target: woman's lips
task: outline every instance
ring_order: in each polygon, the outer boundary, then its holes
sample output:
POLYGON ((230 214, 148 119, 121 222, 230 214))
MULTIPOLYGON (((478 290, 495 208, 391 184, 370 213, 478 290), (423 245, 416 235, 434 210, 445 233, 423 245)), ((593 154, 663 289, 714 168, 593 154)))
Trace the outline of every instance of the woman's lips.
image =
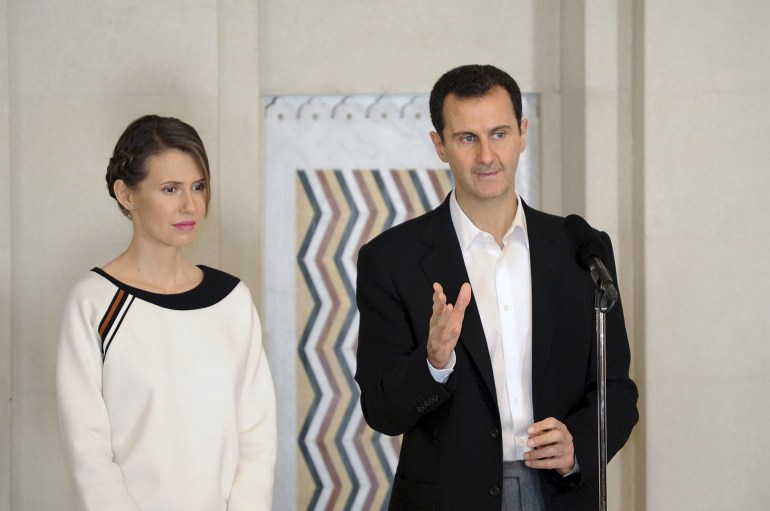
POLYGON ((183 231, 190 231, 194 229, 196 224, 196 222, 192 221, 182 221, 184 222, 180 222, 173 224, 175 228, 176 228, 183 231))

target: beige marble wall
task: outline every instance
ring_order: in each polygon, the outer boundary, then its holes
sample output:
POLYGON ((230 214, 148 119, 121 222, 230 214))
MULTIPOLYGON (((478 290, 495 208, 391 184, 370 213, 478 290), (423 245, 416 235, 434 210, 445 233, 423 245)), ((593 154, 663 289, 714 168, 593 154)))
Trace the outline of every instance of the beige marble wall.
POLYGON ((11 317, 12 298, 11 279, 11 209, 9 141, 9 125, 8 121, 9 105, 8 18, 8 1, 0 0, 0 509, 10 509, 11 481, 11 444, 12 410, 11 317))
POLYGON ((766 26, 770 16, 770 4, 759 0, 734 2, 645 0, 644 184, 645 278, 647 449, 647 509, 765 509, 770 498, 770 487, 765 480, 770 470, 770 438, 767 434, 770 410, 764 399, 770 384, 770 268, 766 262, 770 247, 770 181, 767 170, 770 148, 766 141, 770 124, 770 69, 767 65, 770 41, 766 26))
POLYGON ((218 0, 217 25, 217 80, 218 142, 220 147, 218 188, 220 196, 220 216, 218 228, 220 259, 220 267, 237 275, 249 285, 257 307, 261 311, 261 235, 264 219, 261 197, 262 191, 260 129, 264 109, 259 92, 258 5, 258 0, 218 0))
MULTIPOLYGON (((585 188, 581 198, 584 202, 582 212, 591 223, 609 234, 612 238, 629 339, 633 355, 643 346, 643 341, 635 332, 635 301, 638 289, 634 280, 635 248, 633 242, 633 219, 639 215, 631 199, 632 146, 631 81, 633 48, 631 42, 634 25, 631 0, 599 0, 585 3, 584 10, 584 129, 581 134, 584 151, 582 182, 585 188)), ((639 467, 636 452, 644 447, 637 428, 624 448, 610 463, 607 476, 609 508, 620 510, 643 509, 635 504, 635 472, 639 467)), ((630 373, 641 387, 639 375, 634 366, 635 356, 630 373)), ((566 161, 575 155, 565 155, 566 161)), ((608 409, 608 421, 612 412, 608 409)))

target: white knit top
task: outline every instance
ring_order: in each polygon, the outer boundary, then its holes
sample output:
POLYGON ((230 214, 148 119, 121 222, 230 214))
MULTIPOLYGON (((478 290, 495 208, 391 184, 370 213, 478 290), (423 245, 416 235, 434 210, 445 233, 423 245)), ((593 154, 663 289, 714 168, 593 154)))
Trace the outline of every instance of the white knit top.
POLYGON ((204 275, 202 283, 188 292, 170 295, 151 293, 122 284, 96 268, 74 286, 64 311, 59 345, 56 376, 61 436, 73 475, 81 509, 89 511, 162 511, 267 510, 271 508, 276 450, 276 418, 274 388, 262 343, 260 322, 247 287, 235 277, 201 265, 204 275))

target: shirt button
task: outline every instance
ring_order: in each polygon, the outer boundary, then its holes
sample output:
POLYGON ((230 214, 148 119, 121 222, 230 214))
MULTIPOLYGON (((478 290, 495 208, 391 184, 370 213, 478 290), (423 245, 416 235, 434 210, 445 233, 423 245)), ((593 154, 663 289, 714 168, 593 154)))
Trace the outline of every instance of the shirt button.
POLYGON ((507 305, 503 305, 505 306, 503 307, 505 311, 508 311, 509 310, 509 306, 506 304, 507 305))
POLYGON ((517 444, 521 446, 522 446, 526 445, 527 439, 523 437, 519 437, 517 440, 517 444))
POLYGON ((495 486, 494 486, 489 489, 489 494, 492 496, 498 496, 500 493, 500 491, 499 487, 495 486))
POLYGON ((492 438, 498 438, 500 433, 498 429, 496 428, 492 428, 490 432, 492 438))

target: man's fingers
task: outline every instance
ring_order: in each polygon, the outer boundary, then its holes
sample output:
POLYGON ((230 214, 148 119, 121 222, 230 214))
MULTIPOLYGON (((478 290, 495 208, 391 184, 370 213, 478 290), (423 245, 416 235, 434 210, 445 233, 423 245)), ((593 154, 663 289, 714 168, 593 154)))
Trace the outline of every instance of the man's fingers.
POLYGON ((528 456, 525 456, 529 459, 542 459, 554 457, 558 457, 572 454, 572 450, 569 445, 563 444, 553 443, 544 445, 527 452, 528 456))
POLYGON ((470 302, 472 293, 470 284, 466 282, 462 286, 458 295, 457 299, 455 303, 455 309, 459 312, 463 314, 470 302))
POLYGON ((553 417, 550 417, 535 423, 528 427, 528 432, 530 436, 534 436, 538 434, 551 430, 557 429, 565 425, 553 417))
POLYGON ((571 436, 567 430, 562 428, 553 428, 555 429, 542 430, 529 434, 528 446, 532 448, 537 448, 546 445, 558 443, 567 443, 572 441, 571 436))
POLYGON ((441 301, 446 302, 446 296, 444 295, 443 288, 439 283, 434 283, 433 286, 434 295, 433 293, 434 301, 434 302, 441 301))
POLYGON ((471 289, 468 283, 463 284, 454 305, 448 302, 442 286, 436 282, 433 286, 433 311, 430 319, 429 332, 427 346, 429 362, 435 367, 439 368, 444 366, 461 333, 465 310, 471 300, 471 289))
MULTIPOLYGON (((460 335, 465 310, 470 302, 471 293, 471 289, 468 283, 463 284, 455 304, 448 303, 442 287, 439 283, 434 283, 433 288, 434 292, 433 297, 433 314, 431 318, 431 330, 437 329, 435 333, 440 338, 447 336, 454 339, 460 335)), ((433 331, 430 336, 433 337, 433 331)))
POLYGON ((574 466, 574 457, 568 456, 562 456, 558 457, 554 457, 539 459, 529 459, 525 460, 525 464, 530 468, 537 469, 554 469, 563 475, 569 472, 574 466))
POLYGON ((550 417, 532 425, 528 429, 529 439, 527 444, 532 450, 525 453, 525 460, 528 467, 539 469, 554 469, 564 475, 574 468, 574 450, 573 439, 565 424, 552 417, 550 417))

